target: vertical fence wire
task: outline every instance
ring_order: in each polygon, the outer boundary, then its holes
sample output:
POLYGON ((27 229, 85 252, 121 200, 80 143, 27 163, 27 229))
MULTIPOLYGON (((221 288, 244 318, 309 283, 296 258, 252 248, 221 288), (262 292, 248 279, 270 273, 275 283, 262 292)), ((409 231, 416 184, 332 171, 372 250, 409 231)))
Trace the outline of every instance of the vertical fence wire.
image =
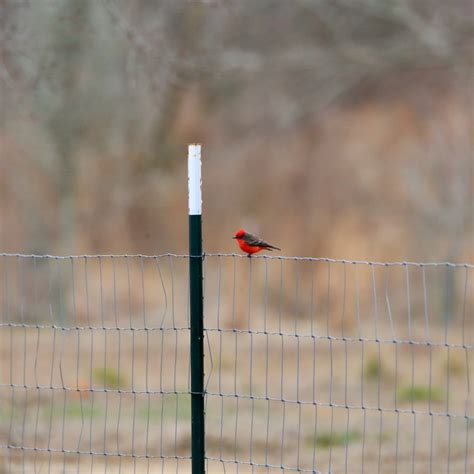
MULTIPOLYGON (((278 257, 243 258, 237 255, 207 254, 204 259, 205 289, 205 352, 206 462, 208 472, 359 472, 363 473, 468 472, 474 471, 473 438, 472 374, 474 285, 472 265, 362 262, 278 257)), ((191 389, 190 384, 188 256, 168 255, 158 256, 96 256, 62 257, 0 254, 0 470, 7 472, 188 472, 191 465, 191 389)))

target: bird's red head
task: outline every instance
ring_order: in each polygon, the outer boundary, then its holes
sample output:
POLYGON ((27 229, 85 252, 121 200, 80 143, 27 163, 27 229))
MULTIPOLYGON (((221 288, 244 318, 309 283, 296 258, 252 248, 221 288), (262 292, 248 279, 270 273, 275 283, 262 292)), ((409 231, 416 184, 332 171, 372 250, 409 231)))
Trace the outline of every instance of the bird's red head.
POLYGON ((240 229, 235 233, 234 238, 237 238, 238 239, 243 237, 245 233, 245 230, 241 228, 242 229, 240 229))

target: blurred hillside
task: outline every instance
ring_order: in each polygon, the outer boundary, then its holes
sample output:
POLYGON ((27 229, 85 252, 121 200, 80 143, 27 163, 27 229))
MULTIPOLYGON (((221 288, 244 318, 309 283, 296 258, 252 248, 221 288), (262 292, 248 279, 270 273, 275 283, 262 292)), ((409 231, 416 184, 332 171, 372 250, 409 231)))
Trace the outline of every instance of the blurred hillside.
POLYGON ((237 227, 245 226, 284 248, 284 254, 391 260, 473 260, 473 90, 474 7, 471 0, 394 0, 386 3, 371 0, 194 2, 171 0, 45 0, 33 1, 3 0, 0 5, 0 251, 31 253, 187 253, 186 152, 188 142, 198 141, 204 144, 204 216, 205 250, 216 252, 236 251, 230 237, 237 227))

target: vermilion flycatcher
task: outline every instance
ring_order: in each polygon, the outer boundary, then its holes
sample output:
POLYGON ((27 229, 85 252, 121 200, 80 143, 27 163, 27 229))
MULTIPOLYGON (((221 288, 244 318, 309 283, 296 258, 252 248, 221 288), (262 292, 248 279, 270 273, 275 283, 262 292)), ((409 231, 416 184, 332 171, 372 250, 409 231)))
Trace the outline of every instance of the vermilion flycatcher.
POLYGON ((272 251, 272 249, 281 250, 281 249, 270 244, 256 236, 252 234, 247 232, 243 229, 239 229, 235 234, 233 238, 236 239, 241 249, 242 250, 247 253, 249 258, 253 254, 262 250, 267 250, 272 251))

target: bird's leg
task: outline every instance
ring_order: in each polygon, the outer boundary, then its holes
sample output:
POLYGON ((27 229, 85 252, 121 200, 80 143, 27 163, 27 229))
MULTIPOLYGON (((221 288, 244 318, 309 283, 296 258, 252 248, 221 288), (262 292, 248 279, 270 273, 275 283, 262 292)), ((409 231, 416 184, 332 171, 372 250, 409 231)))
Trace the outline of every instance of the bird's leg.
POLYGON ((250 253, 246 256, 249 258, 251 258, 251 254, 250 253))

